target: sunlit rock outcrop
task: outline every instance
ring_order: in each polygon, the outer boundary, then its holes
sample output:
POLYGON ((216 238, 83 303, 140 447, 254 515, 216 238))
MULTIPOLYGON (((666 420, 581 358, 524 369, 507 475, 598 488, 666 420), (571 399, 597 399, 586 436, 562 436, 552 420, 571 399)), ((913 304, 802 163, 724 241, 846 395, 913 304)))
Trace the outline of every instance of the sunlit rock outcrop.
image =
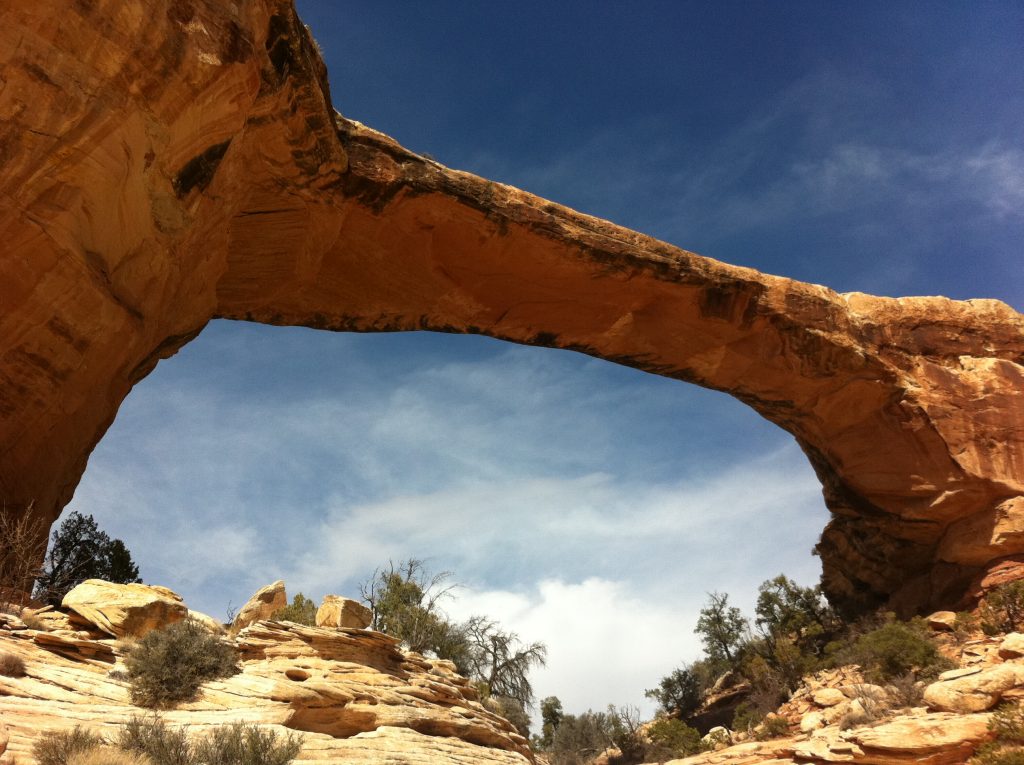
POLYGON ((716 262, 500 184, 442 166, 335 112, 316 47, 286 0, 254 0, 246 3, 40 0, 6 4, 0 14, 0 56, 4 63, 0 108, 0 491, 7 513, 33 509, 51 522, 71 497, 89 457, 131 387, 217 317, 345 331, 430 330, 477 333, 522 343, 570 349, 730 393, 795 436, 820 477, 832 516, 819 546, 827 592, 850 610, 888 599, 905 610, 955 602, 1006 557, 1024 553, 1024 320, 1001 302, 849 295, 716 262))

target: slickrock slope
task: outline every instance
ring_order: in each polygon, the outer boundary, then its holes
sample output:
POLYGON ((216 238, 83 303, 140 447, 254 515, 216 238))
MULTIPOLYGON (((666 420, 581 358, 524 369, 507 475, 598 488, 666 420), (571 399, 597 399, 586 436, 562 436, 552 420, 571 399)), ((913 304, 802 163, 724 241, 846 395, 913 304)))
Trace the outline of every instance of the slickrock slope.
MULTIPOLYGON (((243 657, 241 674, 204 686, 201 699, 164 714, 169 723, 186 724, 197 735, 212 726, 234 721, 255 722, 277 731, 303 731, 305 744, 297 762, 392 763, 453 763, 457 765, 527 765, 534 760, 525 741, 508 722, 487 711, 477 700, 475 689, 446 663, 399 651, 394 639, 376 632, 305 627, 289 623, 264 621, 244 629, 236 639, 243 657)), ((77 723, 109 734, 132 715, 146 711, 130 705, 126 683, 109 675, 112 670, 121 669, 119 644, 87 632, 40 632, 25 629, 7 630, 0 624, 0 650, 20 656, 26 664, 27 676, 15 678, 0 675, 0 744, 8 736, 4 765, 14 756, 19 765, 31 765, 31 744, 42 731, 69 728, 77 723)))
POLYGON ((95 0, 83 2, 41 1, 0 5, 0 370, 0 494, 9 513, 33 509, 50 523, 69 500, 93 449, 132 386, 217 317, 345 331, 431 330, 478 333, 522 343, 571 349, 730 393, 794 435, 818 472, 832 517, 819 547, 828 594, 852 611, 888 598, 903 611, 954 602, 1008 556, 1024 555, 1024 319, 1002 302, 850 295, 713 261, 408 152, 386 136, 335 114, 316 47, 286 0, 227 3, 211 0, 95 0))

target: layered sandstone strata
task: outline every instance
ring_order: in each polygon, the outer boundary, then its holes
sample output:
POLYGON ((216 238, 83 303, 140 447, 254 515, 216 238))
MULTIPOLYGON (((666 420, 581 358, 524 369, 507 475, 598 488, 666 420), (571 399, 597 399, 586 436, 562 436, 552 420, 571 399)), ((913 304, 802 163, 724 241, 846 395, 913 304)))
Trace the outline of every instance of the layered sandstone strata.
POLYGON ((217 317, 345 331, 429 330, 478 333, 521 343, 566 348, 730 393, 794 435, 819 475, 832 517, 819 544, 827 592, 851 610, 888 599, 907 609, 951 602, 1024 549, 1024 319, 997 300, 897 299, 848 294, 722 264, 476 176, 448 169, 333 111, 325 70, 309 35, 286 0, 163 2, 149 0, 7 3, 0 12, 0 248, 0 494, 9 513, 32 510, 51 522, 71 497, 88 459, 131 387, 217 317))
MULTIPOLYGON (((253 723, 280 733, 300 732, 305 742, 296 763, 336 763, 433 762, 461 765, 530 765, 534 758, 524 738, 508 722, 484 708, 472 683, 456 674, 452 665, 400 650, 394 637, 371 631, 305 627, 293 623, 260 621, 246 628, 234 640, 242 655, 240 674, 203 685, 200 699, 161 714, 171 725, 186 725, 190 735, 200 735, 215 726, 238 721, 253 723)), ((0 676, 0 764, 32 765, 32 744, 42 732, 83 726, 112 739, 123 722, 148 712, 130 704, 128 685, 123 678, 122 642, 85 631, 26 629, 16 621, 0 614, 0 652, 15 654, 25 662, 24 676, 0 676)))

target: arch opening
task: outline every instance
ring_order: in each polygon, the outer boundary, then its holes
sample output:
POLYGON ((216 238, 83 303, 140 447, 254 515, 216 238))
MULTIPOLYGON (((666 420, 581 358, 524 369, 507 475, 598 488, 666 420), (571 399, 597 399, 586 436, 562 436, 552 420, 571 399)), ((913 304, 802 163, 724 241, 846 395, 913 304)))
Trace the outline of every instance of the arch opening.
POLYGON ((467 586, 445 607, 458 619, 483 611, 525 637, 550 643, 549 669, 535 671, 539 697, 554 694, 579 711, 611 702, 649 705, 641 693, 700 645, 692 628, 708 589, 725 590, 750 614, 758 583, 783 571, 808 585, 818 578, 820 563, 809 555, 824 517, 819 485, 790 437, 727 396, 574 354, 462 336, 432 334, 348 335, 216 321, 135 388, 95 452, 70 508, 95 516, 103 528, 126 541, 148 582, 170 586, 194 609, 217 616, 266 582, 284 578, 290 595, 358 594, 358 583, 390 558, 423 557, 467 586))

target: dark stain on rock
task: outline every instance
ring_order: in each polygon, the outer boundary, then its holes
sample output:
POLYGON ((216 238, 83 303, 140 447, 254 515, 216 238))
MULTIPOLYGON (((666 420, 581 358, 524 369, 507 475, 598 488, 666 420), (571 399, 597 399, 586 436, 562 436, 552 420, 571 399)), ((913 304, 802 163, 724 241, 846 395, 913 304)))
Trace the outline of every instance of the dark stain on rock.
POLYGON ((298 63, 291 39, 293 27, 289 19, 280 14, 273 14, 269 21, 267 39, 265 45, 269 60, 277 76, 277 85, 282 84, 288 77, 292 70, 298 68, 298 63))
POLYGON ((231 142, 231 139, 211 146, 187 162, 176 175, 173 181, 173 187, 178 198, 182 198, 194 189, 204 190, 211 182, 219 165, 231 142))
POLYGON ((72 328, 62 320, 55 316, 48 321, 46 326, 52 333, 66 342, 73 348, 80 353, 86 350, 90 344, 86 338, 75 335, 72 328))
POLYGON ((187 0, 177 0, 170 3, 167 9, 167 17, 171 20, 180 24, 186 24, 192 20, 195 14, 195 10, 193 4, 187 0))
POLYGON ((220 52, 220 57, 223 63, 241 63, 249 59, 253 52, 253 46, 251 38, 247 32, 233 20, 226 25, 220 52))

